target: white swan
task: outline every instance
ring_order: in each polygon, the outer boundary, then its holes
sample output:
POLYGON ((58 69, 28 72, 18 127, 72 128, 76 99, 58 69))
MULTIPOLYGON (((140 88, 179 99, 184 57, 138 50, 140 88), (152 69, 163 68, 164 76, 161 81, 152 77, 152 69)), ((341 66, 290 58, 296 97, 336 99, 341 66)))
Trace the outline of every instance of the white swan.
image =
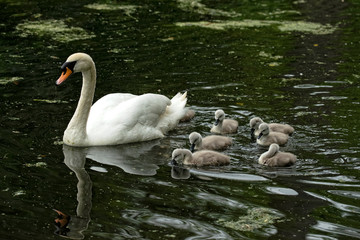
POLYGON ((215 135, 207 136, 203 138, 202 137, 198 132, 193 132, 189 135, 189 139, 191 146, 189 151, 194 152, 194 150, 205 150, 203 149, 210 150, 224 150, 228 148, 232 144, 232 140, 230 137, 215 135))
POLYGON ((271 144, 268 151, 263 153, 258 160, 258 163, 261 164, 273 167, 281 167, 290 166, 294 164, 296 162, 297 158, 294 154, 286 152, 280 152, 279 150, 280 148, 278 144, 272 143, 274 144, 271 144))
POLYGON ((92 105, 96 82, 96 74, 95 65, 91 57, 84 53, 76 53, 69 56, 65 63, 61 66, 62 73, 60 77, 56 82, 57 86, 62 83, 73 73, 82 71, 83 81, 80 98, 75 112, 64 133, 63 140, 66 145, 75 146, 90 146, 113 145, 150 140, 163 137, 170 130, 176 127, 179 121, 185 115, 186 93, 182 95, 178 92, 171 100, 162 95, 154 94, 133 95, 128 93, 115 93, 106 95, 92 105))
MULTIPOLYGON (((291 134, 294 132, 294 128, 291 126, 287 124, 273 123, 268 123, 268 125, 271 131, 275 132, 279 132, 290 135, 291 134)), ((251 135, 258 137, 260 133, 259 128, 260 124, 264 122, 261 118, 257 117, 255 117, 251 119, 249 123, 251 130, 251 135)))
POLYGON ((222 109, 218 109, 215 113, 215 120, 216 120, 213 127, 212 127, 210 131, 213 133, 222 134, 227 134, 236 133, 238 128, 238 121, 231 119, 225 119, 225 114, 223 110, 222 109))
POLYGON ((261 123, 259 127, 260 133, 257 140, 257 143, 262 146, 269 146, 273 143, 276 143, 280 145, 283 145, 287 143, 289 136, 283 133, 278 132, 274 132, 270 131, 269 127, 267 123, 261 123))
POLYGON ((205 166, 213 166, 226 165, 230 163, 230 157, 221 153, 209 150, 205 150, 194 152, 196 153, 191 153, 191 151, 187 149, 183 149, 177 148, 179 149, 175 149, 172 153, 172 163, 175 165, 179 164, 198 166, 198 167, 205 166))

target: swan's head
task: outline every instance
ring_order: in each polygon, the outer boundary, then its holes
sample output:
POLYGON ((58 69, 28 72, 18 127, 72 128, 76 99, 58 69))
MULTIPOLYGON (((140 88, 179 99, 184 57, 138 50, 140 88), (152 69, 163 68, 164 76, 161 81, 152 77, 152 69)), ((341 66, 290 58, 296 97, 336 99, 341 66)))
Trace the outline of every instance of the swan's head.
POLYGON ((176 149, 172 152, 172 162, 170 162, 174 165, 183 165, 186 155, 190 154, 191 156, 191 152, 189 150, 185 149, 178 149, 180 148, 176 149))
POLYGON ((66 61, 62 66, 61 69, 62 73, 58 80, 56 82, 57 85, 59 85, 65 81, 72 73, 80 72, 84 72, 90 70, 93 66, 94 68, 94 63, 92 59, 88 54, 82 53, 75 53, 71 55, 70 55, 66 61))
POLYGON ((225 119, 225 114, 223 110, 222 109, 218 109, 215 113, 215 123, 214 125, 216 126, 225 119))
POLYGON ((189 140, 191 145, 190 150, 192 152, 194 152, 195 148, 195 146, 199 146, 201 144, 202 140, 202 138, 200 134, 196 132, 192 132, 189 136, 189 140))
POLYGON ((259 140, 264 134, 265 136, 269 134, 270 130, 269 131, 269 127, 267 123, 261 123, 259 127, 260 133, 258 137, 259 140))

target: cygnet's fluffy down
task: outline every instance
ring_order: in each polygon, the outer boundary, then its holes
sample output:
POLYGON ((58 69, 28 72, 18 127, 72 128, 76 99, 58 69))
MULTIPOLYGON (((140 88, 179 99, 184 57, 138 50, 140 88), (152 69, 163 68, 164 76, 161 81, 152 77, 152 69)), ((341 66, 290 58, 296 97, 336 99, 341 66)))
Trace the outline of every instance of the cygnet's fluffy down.
MULTIPOLYGON (((294 128, 291 126, 287 124, 273 123, 268 123, 268 125, 270 129, 270 131, 276 132, 280 132, 285 134, 290 135, 294 132, 294 128)), ((251 119, 249 124, 251 129, 251 134, 256 137, 258 137, 260 133, 259 127, 261 123, 265 123, 264 122, 261 118, 257 117, 255 117, 251 119)))
POLYGON ((196 132, 192 132, 189 136, 189 140, 191 145, 190 150, 192 152, 194 152, 194 150, 224 150, 228 148, 228 147, 232 145, 232 140, 230 137, 215 135, 207 136, 203 138, 200 134, 196 132))
POLYGON ((225 114, 223 110, 219 109, 215 112, 215 121, 214 125, 211 129, 210 131, 213 133, 220 134, 226 134, 237 133, 238 127, 238 121, 231 119, 225 119, 225 114))
POLYGON ((195 111, 191 109, 187 108, 186 109, 185 115, 180 119, 180 122, 187 122, 194 118, 195 114, 195 111))
POLYGON ((297 158, 294 154, 286 152, 280 152, 279 150, 280 148, 278 144, 272 143, 274 144, 271 144, 268 151, 263 153, 258 160, 258 163, 272 167, 284 167, 293 165, 296 162, 297 158))
POLYGON ((194 153, 191 153, 191 151, 187 149, 178 149, 180 148, 173 150, 172 157, 172 163, 175 165, 188 165, 200 167, 205 166, 215 166, 226 165, 230 163, 230 157, 221 153, 209 150, 204 150, 198 151, 194 153))
POLYGON ((278 132, 274 132, 270 131, 269 127, 267 123, 261 123, 259 127, 260 133, 257 140, 257 143, 262 146, 269 146, 273 143, 276 143, 280 145, 283 145, 287 143, 289 136, 286 134, 278 132))

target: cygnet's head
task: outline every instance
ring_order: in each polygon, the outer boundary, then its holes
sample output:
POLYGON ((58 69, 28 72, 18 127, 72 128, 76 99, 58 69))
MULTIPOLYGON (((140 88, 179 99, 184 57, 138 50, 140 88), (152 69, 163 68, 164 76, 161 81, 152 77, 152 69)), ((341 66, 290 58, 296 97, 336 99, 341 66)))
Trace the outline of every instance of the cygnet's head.
POLYGON ((223 110, 222 109, 218 109, 215 113, 215 119, 216 121, 214 125, 216 126, 225 119, 225 114, 223 110))
POLYGON ((272 143, 269 147, 269 151, 274 152, 272 153, 276 153, 280 150, 280 146, 278 144, 274 143, 272 143))
POLYGON ((254 128, 254 129, 262 123, 263 123, 263 120, 259 117, 255 117, 251 119, 249 124, 250 126, 250 128, 254 128))
POLYGON ((186 154, 190 154, 191 156, 191 152, 190 151, 186 149, 182 149, 178 148, 179 149, 175 149, 172 153, 172 159, 171 163, 174 165, 183 165, 183 162, 185 158, 186 154))
POLYGON ((259 127, 260 135, 259 133, 258 139, 260 139, 264 134, 265 136, 269 134, 270 130, 269 131, 269 127, 267 123, 261 123, 259 127))
POLYGON ((258 117, 255 117, 251 119, 249 123, 251 129, 251 133, 252 135, 257 128, 258 130, 259 125, 264 122, 263 121, 262 119, 258 117))
POLYGON ((199 133, 195 132, 192 132, 189 136, 189 140, 191 145, 190 150, 192 152, 194 152, 196 146, 200 146, 202 142, 202 137, 199 133))
POLYGON ((80 72, 84 72, 90 70, 93 66, 94 68, 94 63, 92 59, 88 54, 84 53, 74 53, 67 58, 66 62, 62 65, 61 69, 62 73, 60 77, 56 82, 57 85, 59 85, 65 81, 72 73, 80 72))

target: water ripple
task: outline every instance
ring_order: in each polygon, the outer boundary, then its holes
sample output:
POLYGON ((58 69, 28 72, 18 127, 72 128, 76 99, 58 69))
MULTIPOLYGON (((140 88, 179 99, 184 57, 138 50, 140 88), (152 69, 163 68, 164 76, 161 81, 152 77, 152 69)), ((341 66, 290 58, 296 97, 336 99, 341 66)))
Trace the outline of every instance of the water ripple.
POLYGON ((341 183, 327 182, 316 181, 306 180, 299 180, 299 182, 310 184, 320 185, 331 186, 348 187, 360 187, 360 184, 345 184, 341 183))
POLYGON ((160 214, 152 213, 146 210, 129 210, 123 213, 123 217, 133 222, 140 223, 142 222, 153 226, 165 228, 176 229, 193 233, 194 235, 185 239, 232 239, 232 237, 222 230, 218 229, 213 225, 188 218, 184 219, 176 218, 160 214))
POLYGON ((360 239, 360 230, 355 228, 349 227, 339 224, 332 223, 323 221, 318 221, 316 225, 313 226, 314 229, 326 232, 332 235, 336 234, 339 235, 351 237, 358 239, 360 239))
POLYGON ((306 191, 304 192, 314 197, 321 199, 330 203, 335 207, 340 210, 351 213, 359 214, 360 212, 360 208, 355 206, 350 205, 337 202, 327 197, 319 195, 319 194, 314 193, 306 191))
POLYGON ((250 174, 235 173, 226 172, 228 173, 210 172, 211 171, 197 170, 193 169, 192 168, 191 173, 195 175, 207 177, 212 178, 217 178, 229 180, 244 181, 256 182, 259 181, 268 181, 270 180, 264 177, 250 174))
POLYGON ((319 88, 331 88, 334 86, 330 85, 323 85, 307 84, 302 84, 298 85, 295 85, 294 88, 304 89, 319 88))

